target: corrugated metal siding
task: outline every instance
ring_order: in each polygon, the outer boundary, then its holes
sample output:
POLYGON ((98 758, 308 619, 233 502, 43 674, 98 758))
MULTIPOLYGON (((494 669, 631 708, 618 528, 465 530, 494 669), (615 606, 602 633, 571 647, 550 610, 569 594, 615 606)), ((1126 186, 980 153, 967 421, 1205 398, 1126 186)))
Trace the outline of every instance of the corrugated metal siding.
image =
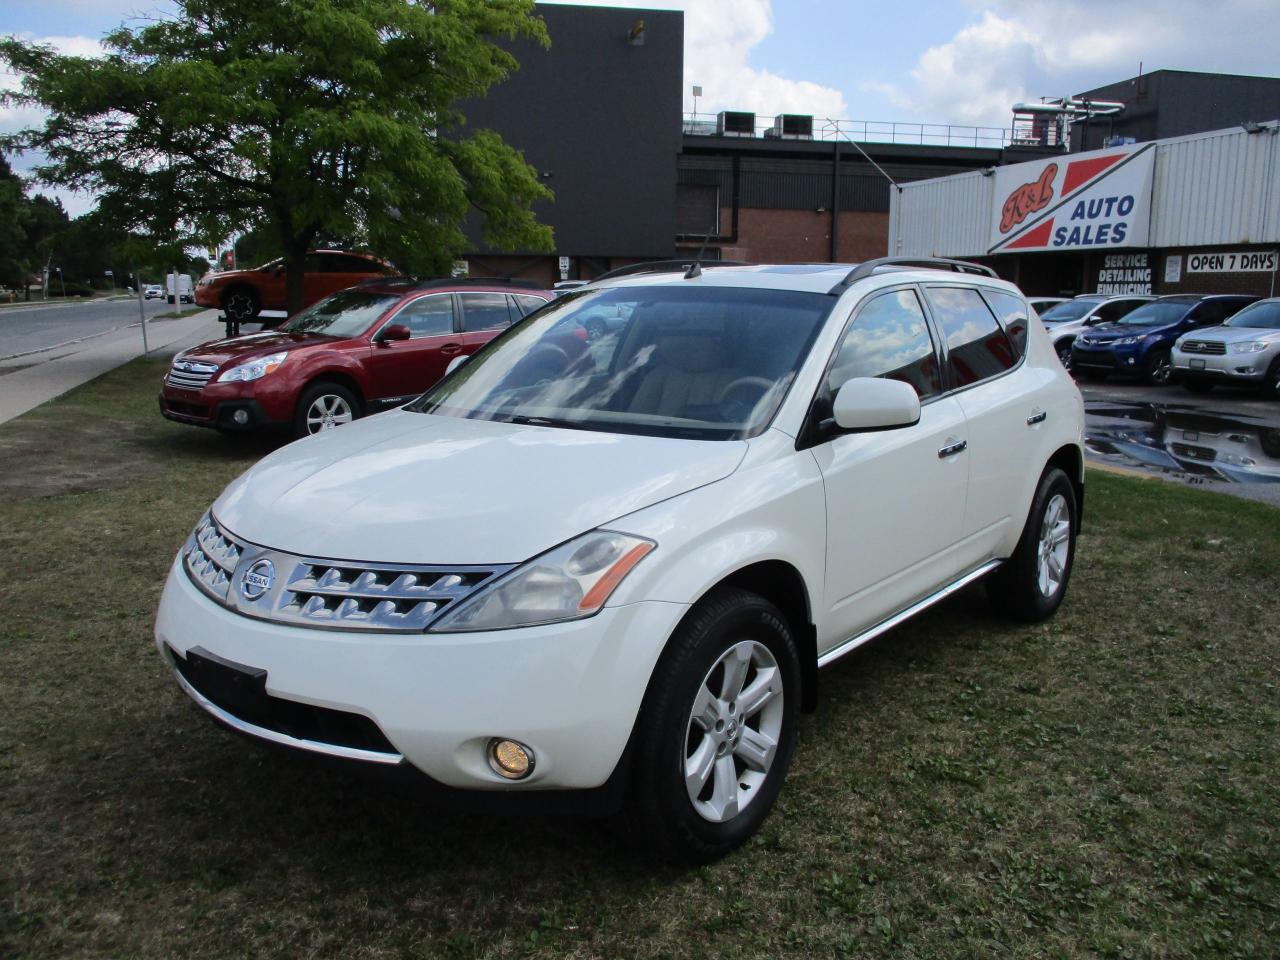
POLYGON ((889 234, 891 255, 912 256, 978 256, 987 248, 994 178, 973 172, 903 185, 902 192, 891 198, 889 234))
MULTIPOLYGON (((1183 247, 1280 242, 1280 134, 1273 133, 1274 123, 1262 132, 1250 134, 1238 128, 1159 142, 1155 158, 1150 245, 1154 247, 1183 247)), ((993 178, 970 173, 904 185, 901 195, 893 198, 890 213, 890 241, 903 256, 981 256, 986 250, 993 203, 993 178)))
POLYGON ((1253 135, 1239 129, 1179 139, 1159 144, 1157 148, 1152 209, 1152 246, 1179 247, 1219 244, 1265 243, 1280 240, 1280 150, 1277 146, 1277 136, 1268 130, 1253 135))

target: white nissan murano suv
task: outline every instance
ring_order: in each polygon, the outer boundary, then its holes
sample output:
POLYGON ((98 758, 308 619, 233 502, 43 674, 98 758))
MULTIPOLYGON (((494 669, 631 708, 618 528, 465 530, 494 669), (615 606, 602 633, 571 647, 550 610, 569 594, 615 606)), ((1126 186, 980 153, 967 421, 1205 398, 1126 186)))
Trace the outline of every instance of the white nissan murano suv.
POLYGON ((818 669, 980 578, 998 608, 1029 621, 1052 615, 1066 593, 1083 501, 1083 409, 1080 395, 1017 288, 978 266, 957 261, 884 259, 855 266, 653 263, 613 272, 518 321, 411 404, 283 447, 234 480, 199 523, 173 563, 157 617, 156 641, 185 693, 223 725, 256 739, 360 764, 409 771, 426 789, 479 808, 624 810, 662 851, 684 860, 708 860, 731 850, 758 829, 779 793, 796 743, 798 713, 817 704, 818 669), (617 321, 588 330, 582 320, 603 310, 617 321))

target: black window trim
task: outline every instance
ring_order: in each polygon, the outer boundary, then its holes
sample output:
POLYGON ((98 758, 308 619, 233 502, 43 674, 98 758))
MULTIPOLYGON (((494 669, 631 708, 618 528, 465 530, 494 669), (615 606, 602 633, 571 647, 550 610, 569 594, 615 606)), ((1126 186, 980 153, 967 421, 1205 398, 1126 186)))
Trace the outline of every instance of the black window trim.
MULTIPOLYGON (((929 287, 953 287, 976 290, 985 304, 987 299, 982 294, 984 287, 981 283, 952 281, 923 283, 913 282, 879 287, 866 293, 856 302, 846 319, 823 366, 820 378, 811 398, 795 443, 796 451, 812 448, 846 435, 848 431, 821 431, 818 424, 816 406, 841 345, 850 327, 867 302, 879 294, 909 289, 915 293, 924 313, 927 327, 934 346, 935 358, 939 364, 942 387, 940 392, 920 401, 921 408, 943 399, 955 396, 975 387, 985 385, 1017 372, 1024 365, 1031 346, 1030 340, 1032 333, 1028 322, 1028 346, 1015 364, 998 374, 958 387, 951 384, 948 348, 939 324, 932 311, 925 289, 929 287)), ((998 328, 1007 335, 995 311, 991 311, 998 328)), ((1019 291, 1016 295, 1021 297, 1025 305, 1027 298, 1019 291)))

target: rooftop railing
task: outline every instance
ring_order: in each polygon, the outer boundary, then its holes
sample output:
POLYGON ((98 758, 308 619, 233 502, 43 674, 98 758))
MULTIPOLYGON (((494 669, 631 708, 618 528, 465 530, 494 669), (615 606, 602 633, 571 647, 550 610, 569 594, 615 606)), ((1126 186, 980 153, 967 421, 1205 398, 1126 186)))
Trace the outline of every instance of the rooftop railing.
MULTIPOLYGON (((1004 128, 942 124, 931 124, 888 121, 813 119, 811 137, 798 137, 783 134, 775 128, 774 117, 757 114, 751 132, 744 131, 724 134, 733 137, 772 139, 803 139, 827 141, 848 140, 864 143, 1000 148, 1008 146, 1014 141, 1009 130, 1004 128)), ((689 113, 683 114, 683 132, 687 135, 720 136, 718 113, 689 113)))

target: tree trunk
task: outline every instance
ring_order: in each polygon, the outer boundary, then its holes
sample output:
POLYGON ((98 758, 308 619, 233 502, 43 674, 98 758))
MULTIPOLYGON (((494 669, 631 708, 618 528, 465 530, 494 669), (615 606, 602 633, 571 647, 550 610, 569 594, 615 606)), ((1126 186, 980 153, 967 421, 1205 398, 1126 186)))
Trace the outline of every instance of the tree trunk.
POLYGON ((288 244, 284 257, 286 270, 286 310, 289 317, 296 315, 304 306, 304 283, 306 252, 308 244, 304 241, 300 243, 295 239, 288 244))

